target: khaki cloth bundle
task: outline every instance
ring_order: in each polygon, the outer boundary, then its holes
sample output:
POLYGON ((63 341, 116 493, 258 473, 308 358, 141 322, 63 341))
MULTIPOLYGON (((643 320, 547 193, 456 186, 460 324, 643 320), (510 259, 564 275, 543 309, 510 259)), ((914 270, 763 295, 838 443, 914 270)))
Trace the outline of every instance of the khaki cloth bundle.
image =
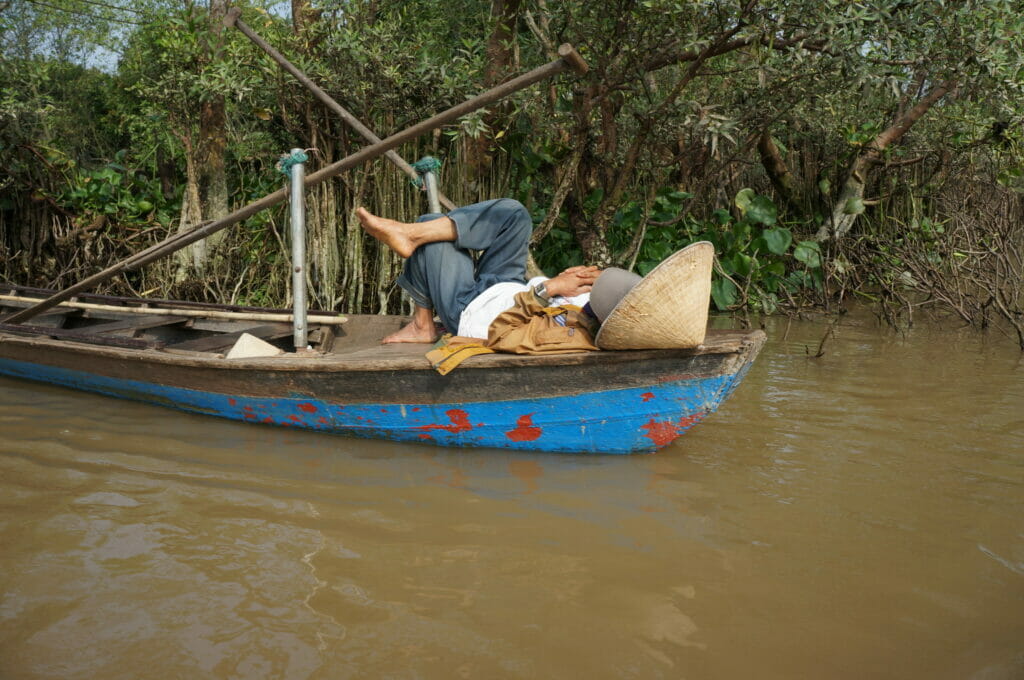
POLYGON ((501 313, 490 325, 487 340, 446 335, 426 355, 433 368, 444 376, 468 358, 480 354, 498 352, 533 355, 593 351, 598 349, 593 340, 593 328, 597 323, 577 306, 571 305, 543 307, 531 291, 516 294, 514 306, 501 313))

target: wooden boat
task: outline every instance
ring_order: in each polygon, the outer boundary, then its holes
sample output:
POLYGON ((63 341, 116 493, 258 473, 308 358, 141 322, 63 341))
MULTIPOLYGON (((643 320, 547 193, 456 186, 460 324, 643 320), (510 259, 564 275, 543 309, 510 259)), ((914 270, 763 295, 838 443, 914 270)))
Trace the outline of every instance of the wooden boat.
MULTIPOLYGON (((380 338, 401 326, 401 316, 351 315, 345 324, 309 324, 310 350, 257 358, 227 358, 225 354, 245 332, 287 350, 292 346, 292 325, 270 315, 274 310, 168 301, 148 301, 84 294, 33 319, 31 325, 0 324, 0 374, 243 421, 363 437, 445 445, 588 453, 645 453, 665 446, 709 414, 735 389, 765 341, 764 332, 710 330, 703 346, 689 350, 608 351, 542 356, 495 354, 472 357, 447 376, 439 375, 424 358, 428 345, 380 345, 380 338)), ((0 285, 0 319, 47 296, 49 291, 0 285)))

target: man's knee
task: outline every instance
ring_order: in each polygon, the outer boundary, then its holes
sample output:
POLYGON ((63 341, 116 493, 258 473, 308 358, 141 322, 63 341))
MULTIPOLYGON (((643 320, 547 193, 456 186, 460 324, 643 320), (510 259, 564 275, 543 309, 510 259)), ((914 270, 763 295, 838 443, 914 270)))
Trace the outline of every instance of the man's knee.
POLYGON ((522 231, 528 234, 532 232, 533 224, 532 219, 528 211, 519 201, 509 198, 502 198, 496 200, 496 207, 506 213, 505 221, 507 226, 518 231, 522 231))

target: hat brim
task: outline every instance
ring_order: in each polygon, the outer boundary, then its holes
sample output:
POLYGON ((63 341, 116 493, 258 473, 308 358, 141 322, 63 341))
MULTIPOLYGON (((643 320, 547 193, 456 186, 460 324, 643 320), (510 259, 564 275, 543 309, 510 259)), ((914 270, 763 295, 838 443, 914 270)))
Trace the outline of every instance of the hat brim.
POLYGON ((691 348, 701 345, 705 336, 710 305, 711 274, 714 258, 714 247, 710 242, 702 241, 688 246, 670 256, 651 271, 622 298, 602 324, 595 339, 601 349, 654 349, 691 348))

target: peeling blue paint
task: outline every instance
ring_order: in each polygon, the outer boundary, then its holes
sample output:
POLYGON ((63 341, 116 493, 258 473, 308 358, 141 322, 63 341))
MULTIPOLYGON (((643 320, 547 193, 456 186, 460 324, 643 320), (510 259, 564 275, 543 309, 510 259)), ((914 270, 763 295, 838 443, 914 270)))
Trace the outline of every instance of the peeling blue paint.
POLYGON ((302 394, 270 398, 208 392, 132 380, 115 379, 80 371, 0 359, 0 374, 44 382, 231 419, 347 435, 459 447, 470 446, 576 453, 636 453, 653 451, 669 443, 714 410, 732 390, 745 371, 732 375, 701 378, 686 377, 637 388, 608 390, 578 395, 479 402, 425 403, 330 403, 302 394))

